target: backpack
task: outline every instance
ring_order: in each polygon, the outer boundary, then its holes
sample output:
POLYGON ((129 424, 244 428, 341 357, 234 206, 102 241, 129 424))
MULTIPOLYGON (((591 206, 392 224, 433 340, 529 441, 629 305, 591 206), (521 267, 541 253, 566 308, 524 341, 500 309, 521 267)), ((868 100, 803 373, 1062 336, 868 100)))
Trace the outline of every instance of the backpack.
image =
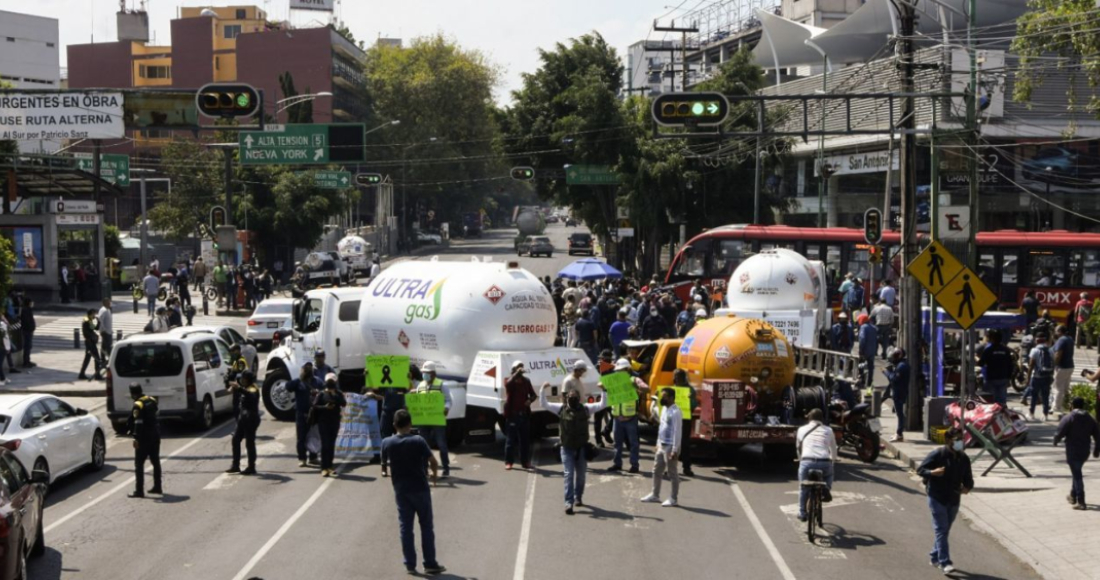
POLYGON ((559 416, 560 420, 559 430, 561 447, 577 450, 583 447, 587 444, 589 436, 588 423, 588 413, 586 408, 574 409, 565 404, 559 416))
POLYGON ((1088 321, 1091 316, 1092 312, 1092 305, 1088 304, 1083 304, 1078 308, 1077 321, 1081 323, 1088 321))
POLYGON ((1051 377, 1054 373, 1054 365, 1053 356, 1049 347, 1045 345, 1035 347, 1039 354, 1038 360, 1038 364, 1035 370, 1035 375, 1041 377, 1051 377))
POLYGON ((850 306, 857 307, 862 306, 864 301, 864 289, 862 285, 854 284, 848 289, 847 296, 847 302, 850 306))

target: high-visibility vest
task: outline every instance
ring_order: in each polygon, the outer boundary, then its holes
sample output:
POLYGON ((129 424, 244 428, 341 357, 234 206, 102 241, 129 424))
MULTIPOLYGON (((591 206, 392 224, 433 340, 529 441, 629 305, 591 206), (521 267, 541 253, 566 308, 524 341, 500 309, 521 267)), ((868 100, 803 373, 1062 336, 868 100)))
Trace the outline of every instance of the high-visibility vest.
POLYGON ((632 417, 636 415, 637 411, 637 400, 626 403, 624 403, 610 407, 612 416, 620 417, 632 417))

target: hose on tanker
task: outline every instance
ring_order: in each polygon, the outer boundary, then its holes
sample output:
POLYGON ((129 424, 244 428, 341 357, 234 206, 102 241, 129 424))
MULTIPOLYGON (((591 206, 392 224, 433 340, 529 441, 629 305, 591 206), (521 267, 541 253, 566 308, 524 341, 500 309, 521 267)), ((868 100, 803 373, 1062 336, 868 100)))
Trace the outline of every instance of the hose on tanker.
POLYGON ((786 424, 802 424, 807 413, 812 409, 817 408, 826 413, 828 400, 825 389, 820 386, 799 387, 787 386, 782 392, 783 412, 782 421, 786 424))

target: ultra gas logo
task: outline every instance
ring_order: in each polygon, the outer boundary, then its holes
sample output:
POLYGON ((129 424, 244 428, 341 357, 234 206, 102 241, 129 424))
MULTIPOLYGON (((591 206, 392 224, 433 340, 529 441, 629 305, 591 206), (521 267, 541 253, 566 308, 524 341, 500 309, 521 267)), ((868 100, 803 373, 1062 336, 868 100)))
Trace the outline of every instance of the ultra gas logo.
POLYGON ((408 305, 405 311, 405 323, 410 323, 415 319, 433 320, 437 319, 441 311, 441 293, 446 277, 438 281, 402 278, 381 279, 374 287, 372 294, 377 297, 403 299, 417 302, 408 305))

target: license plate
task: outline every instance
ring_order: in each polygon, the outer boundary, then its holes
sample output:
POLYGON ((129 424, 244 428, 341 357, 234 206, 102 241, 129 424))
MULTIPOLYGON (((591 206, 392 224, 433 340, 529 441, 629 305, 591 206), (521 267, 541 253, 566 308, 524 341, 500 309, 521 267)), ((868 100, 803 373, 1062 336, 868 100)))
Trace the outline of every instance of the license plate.
POLYGON ((878 433, 881 432, 881 424, 879 419, 871 419, 868 421, 868 425, 872 432, 878 433))
POLYGON ((267 328, 278 328, 280 327, 280 323, 276 322, 269 322, 266 324, 267 328))

